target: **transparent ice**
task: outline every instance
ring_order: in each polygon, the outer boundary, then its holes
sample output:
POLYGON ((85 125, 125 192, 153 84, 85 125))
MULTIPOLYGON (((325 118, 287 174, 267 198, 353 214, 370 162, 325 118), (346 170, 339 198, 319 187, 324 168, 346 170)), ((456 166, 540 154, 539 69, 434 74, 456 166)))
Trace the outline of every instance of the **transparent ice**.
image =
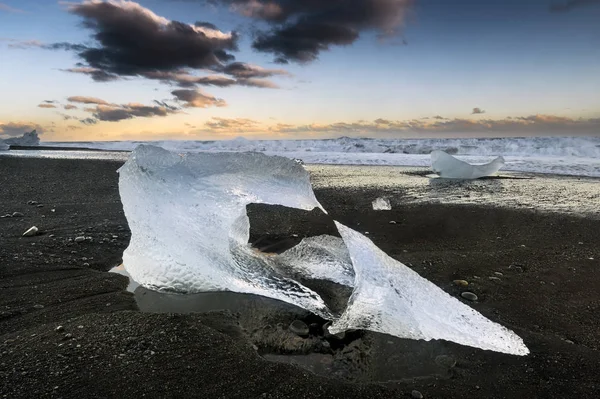
POLYGON ((486 318, 405 266, 389 257, 362 234, 336 222, 341 237, 323 236, 306 238, 297 246, 279 255, 264 254, 249 246, 249 222, 245 205, 252 203, 276 204, 307 210, 322 208, 314 195, 308 173, 301 165, 288 158, 272 157, 257 153, 220 153, 176 154, 158 147, 143 145, 136 148, 120 171, 119 187, 124 209, 132 235, 130 243, 123 256, 125 268, 132 278, 146 288, 184 293, 220 290, 227 290, 266 296, 299 306, 334 322, 330 329, 333 333, 352 328, 362 328, 411 339, 442 339, 480 348, 520 355, 529 353, 521 339, 512 332, 486 318), (347 308, 339 319, 335 317, 318 294, 298 282, 299 278, 326 279, 354 288, 347 308))
POLYGON ((404 338, 428 340, 441 339, 469 346, 517 355, 525 355, 529 353, 521 338, 502 326, 489 320, 473 309, 447 293, 403 264, 390 257, 377 247, 367 237, 337 222, 335 223, 350 253, 355 273, 355 286, 347 308, 340 318, 333 323, 329 330, 334 334, 349 329, 363 329, 380 332, 404 338))
POLYGON ((372 206, 373 210, 391 210, 392 208, 390 201, 386 198, 381 197, 376 199, 372 202, 372 206))
POLYGON ((495 174, 500 169, 504 166, 505 160, 501 156, 488 163, 480 165, 472 165, 456 158, 444 152, 444 151, 437 150, 431 152, 431 162, 433 171, 443 178, 458 179, 475 179, 495 174))

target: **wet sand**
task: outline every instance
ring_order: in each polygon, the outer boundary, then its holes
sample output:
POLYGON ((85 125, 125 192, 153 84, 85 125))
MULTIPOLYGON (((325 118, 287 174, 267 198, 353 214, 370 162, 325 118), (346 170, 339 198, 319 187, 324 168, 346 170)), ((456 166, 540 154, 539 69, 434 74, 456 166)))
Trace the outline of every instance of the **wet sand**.
MULTIPOLYGON (((214 296, 202 310, 214 309, 222 301, 230 311, 172 315, 168 299, 127 292, 127 278, 107 271, 118 264, 130 237, 118 195, 116 170, 122 162, 99 160, 31 159, 0 157, 0 215, 21 211, 23 217, 0 218, 0 398, 63 397, 239 397, 324 398, 409 397, 415 388, 426 397, 501 398, 526 397, 597 397, 600 386, 596 372, 600 366, 600 278, 600 222, 594 202, 600 193, 597 180, 561 177, 509 174, 513 179, 471 182, 432 182, 419 171, 398 168, 310 166, 318 198, 333 218, 368 235, 379 247, 456 297, 464 290, 452 284, 453 279, 466 279, 480 300, 468 303, 487 317, 516 331, 533 353, 522 358, 440 342, 410 341, 361 332, 327 348, 318 331, 306 339, 287 335, 289 320, 311 316, 263 298, 236 298, 236 294, 214 296), (390 211, 373 211, 369 203, 379 196, 388 196, 394 208, 390 211), (264 359, 290 362, 290 355, 316 373, 333 374, 330 379, 297 367, 264 359), (20 237, 33 224, 43 233, 34 237, 20 237), (77 236, 92 237, 91 241, 73 242, 77 236), (290 353, 277 353, 286 347, 290 353)), ((293 244, 304 236, 330 232, 331 220, 315 213, 299 213, 279 207, 250 207, 251 228, 251 242, 274 251, 293 244)))

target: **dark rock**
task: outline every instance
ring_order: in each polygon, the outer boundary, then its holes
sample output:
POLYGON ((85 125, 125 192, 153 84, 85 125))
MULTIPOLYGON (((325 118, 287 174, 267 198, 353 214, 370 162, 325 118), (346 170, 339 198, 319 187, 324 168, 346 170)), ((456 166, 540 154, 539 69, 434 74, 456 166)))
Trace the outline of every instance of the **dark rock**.
POLYGON ((466 291, 461 293, 461 297, 468 300, 473 301, 477 301, 478 299, 477 295, 471 292, 466 291))
POLYGON ((307 324, 300 320, 295 320, 289 325, 289 330, 298 335, 304 337, 309 335, 309 328, 307 324))

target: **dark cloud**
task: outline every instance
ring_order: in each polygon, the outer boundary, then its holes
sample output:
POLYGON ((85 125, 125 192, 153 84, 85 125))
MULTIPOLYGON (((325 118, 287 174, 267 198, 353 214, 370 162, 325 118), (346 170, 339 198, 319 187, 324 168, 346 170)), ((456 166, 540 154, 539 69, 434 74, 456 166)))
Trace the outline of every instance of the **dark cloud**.
MULTIPOLYGON (((270 80, 254 78, 239 78, 235 79, 226 76, 218 75, 196 76, 183 71, 171 72, 154 71, 143 74, 145 78, 158 80, 164 83, 176 85, 183 88, 193 88, 197 86, 204 86, 227 87, 236 85, 241 86, 268 88, 278 88, 279 86, 270 80)), ((266 69, 264 71, 270 71, 266 69)))
POLYGON ((64 69, 63 71, 67 72, 84 74, 90 76, 94 81, 99 82, 105 82, 114 81, 120 79, 119 76, 107 72, 96 68, 86 67, 77 67, 75 68, 64 69))
POLYGON ((70 104, 67 104, 66 106, 65 104, 63 108, 66 110, 69 110, 78 109, 78 107, 74 105, 70 104))
POLYGON ((163 101, 154 100, 155 106, 151 106, 138 103, 120 104, 113 104, 99 98, 84 96, 72 96, 67 99, 70 102, 92 105, 96 106, 83 108, 85 112, 90 112, 95 117, 79 120, 85 124, 94 124, 100 121, 111 121, 111 122, 138 117, 144 117, 165 116, 179 112, 179 108, 171 105, 163 101))
POLYGON ((10 122, 8 123, 0 123, 0 136, 17 137, 22 135, 27 132, 34 130, 36 130, 38 134, 42 134, 44 129, 40 126, 36 124, 31 123, 15 122, 10 122))
POLYGON ((152 101, 158 105, 158 106, 163 107, 171 111, 175 111, 179 110, 179 108, 171 105, 165 102, 165 101, 154 100, 152 101))
POLYGON ((102 2, 89 0, 82 3, 68 5, 68 11, 84 19, 84 26, 94 32, 93 37, 98 43, 99 47, 87 47, 77 50, 88 66, 113 75, 133 76, 153 71, 171 71, 186 67, 195 69, 219 67, 222 62, 230 60, 232 56, 227 52, 237 50, 237 33, 226 33, 205 25, 190 25, 160 17, 149 10, 134 2, 102 2))
POLYGON ((92 115, 99 121, 107 121, 112 122, 139 117, 143 117, 166 116, 175 112, 179 109, 175 108, 162 106, 150 106, 134 103, 123 105, 117 105, 113 104, 109 105, 97 105, 92 115))
POLYGON ((576 8, 595 5, 600 5, 600 0, 570 0, 564 3, 560 3, 552 4, 549 8, 551 12, 560 13, 568 12, 576 8))
POLYGON ((482 108, 476 107, 472 109, 472 114, 484 114, 485 112, 485 110, 480 109, 482 108))
POLYGON ((235 62, 227 65, 223 68, 222 72, 229 75, 233 76, 237 78, 265 78, 272 77, 278 75, 290 75, 287 71, 280 69, 269 69, 261 67, 256 65, 240 62, 235 62))
POLYGON ((432 118, 434 119, 441 120, 445 119, 445 118, 439 115, 437 115, 432 118))
POLYGON ((39 108, 56 108, 56 106, 52 104, 47 103, 43 103, 38 105, 39 108))
POLYGON ((43 103, 52 104, 57 103, 57 101, 53 100, 43 100, 43 103))
POLYGON ((93 125, 99 122, 96 119, 92 118, 84 118, 79 120, 82 124, 89 125, 93 125))
POLYGON ((208 0, 214 4, 221 4, 244 16, 264 21, 272 27, 267 30, 261 30, 256 33, 252 47, 256 50, 274 54, 276 62, 287 63, 291 61, 303 63, 315 60, 320 52, 328 50, 331 46, 352 44, 359 38, 361 33, 367 31, 377 31, 380 37, 389 37, 399 34, 414 0, 233 0, 208 0))
POLYGON ((227 105, 223 99, 219 99, 209 94, 203 92, 199 90, 180 89, 171 92, 176 98, 176 100, 183 103, 185 107, 207 108, 213 106, 219 107, 223 107, 227 105))

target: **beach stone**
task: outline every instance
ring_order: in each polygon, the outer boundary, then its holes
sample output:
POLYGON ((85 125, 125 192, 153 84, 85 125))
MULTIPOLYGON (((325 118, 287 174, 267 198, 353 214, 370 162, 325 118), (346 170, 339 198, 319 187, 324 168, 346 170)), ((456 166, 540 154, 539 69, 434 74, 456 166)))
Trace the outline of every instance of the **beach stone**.
POLYGON ((296 334, 300 336, 308 336, 309 334, 309 328, 307 324, 300 320, 295 320, 289 325, 289 330, 296 334))
POLYGON ((24 214, 20 212, 13 212, 12 217, 24 217, 24 214))
POLYGON ((23 233, 24 238, 25 237, 29 237, 34 236, 38 234, 39 230, 36 226, 32 226, 32 227, 23 233))
POLYGON ((493 281, 500 281, 502 280, 498 277, 491 276, 487 278, 490 280, 493 281))
POLYGON ((45 205, 40 204, 37 205, 38 208, 41 208, 45 205))
POLYGON ((435 358, 435 363, 442 367, 453 368, 456 364, 457 363, 456 359, 450 356, 446 355, 440 355, 435 358))
POLYGON ((466 291, 461 293, 461 297, 468 300, 473 301, 477 301, 478 299, 477 295, 471 292, 466 291))
POLYGON ((421 392, 417 390, 413 390, 411 393, 412 398, 418 399, 422 399, 424 397, 422 393, 421 392))
POLYGON ((493 273, 496 274, 498 276, 503 276, 503 273, 501 272, 496 271, 496 272, 493 273))
POLYGON ((43 306, 45 305, 37 304, 32 307, 35 309, 42 309, 45 307, 43 306))
POLYGON ((79 236, 75 238, 74 241, 78 243, 80 243, 84 241, 85 241, 86 238, 82 236, 79 236))
POLYGON ((464 280, 453 280, 453 282, 455 285, 465 287, 469 285, 468 281, 464 280))
POLYGON ((389 221, 389 224, 397 224, 397 222, 393 220, 389 221))
POLYGON ((60 325, 58 326, 57 326, 55 330, 56 332, 60 332, 64 331, 64 326, 60 325))

